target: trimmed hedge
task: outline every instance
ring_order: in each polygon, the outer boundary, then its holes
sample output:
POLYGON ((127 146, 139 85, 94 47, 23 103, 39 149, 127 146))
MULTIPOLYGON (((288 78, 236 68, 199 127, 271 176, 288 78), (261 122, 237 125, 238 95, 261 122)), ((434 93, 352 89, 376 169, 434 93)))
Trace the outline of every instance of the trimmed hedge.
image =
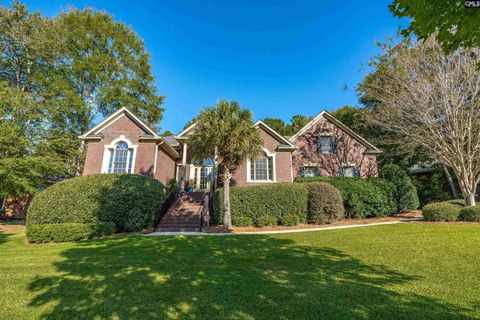
MULTIPOLYGON (((294 215, 298 216, 301 223, 305 223, 307 219, 307 189, 305 185, 292 183, 275 183, 275 184, 248 186, 240 186, 230 188, 230 196, 232 220, 233 222, 241 217, 249 217, 252 221, 256 222, 258 217, 266 215, 273 215, 280 222, 285 215, 294 215)), ((215 192, 213 207, 214 213, 213 217, 218 223, 223 223, 223 189, 219 188, 215 192)))
POLYGON ((300 220, 298 216, 296 215, 290 214, 282 217, 280 223, 284 226, 295 226, 299 224, 300 222, 300 220))
POLYGON ((339 190, 330 184, 326 183, 307 183, 308 195, 308 223, 315 224, 320 224, 329 223, 333 221, 339 220, 344 218, 344 211, 342 198, 339 190))
POLYGON ((396 213, 396 207, 394 199, 394 194, 395 186, 390 182, 384 179, 378 178, 364 179, 360 178, 340 177, 302 177, 295 180, 299 184, 304 184, 308 182, 325 182, 330 184, 340 190, 345 210, 345 216, 351 218, 360 218, 380 216, 388 216, 396 213))
POLYGON ((255 222, 255 224, 257 227, 276 226, 278 221, 276 217, 272 215, 260 215, 262 216, 258 216, 255 222))
POLYGON ((462 207, 460 210, 459 215, 459 219, 463 221, 478 222, 480 222, 480 206, 470 206, 468 207, 462 207))
POLYGON ((253 225, 253 221, 250 217, 242 216, 236 217, 238 216, 233 216, 232 219, 232 224, 237 227, 248 227, 253 225))
POLYGON ((445 202, 437 202, 435 203, 431 203, 424 206, 422 210, 423 216, 427 221, 456 221, 459 219, 460 211, 462 208, 461 206, 453 203, 445 202))
POLYGON ((393 183, 394 187, 394 198, 397 212, 414 210, 418 208, 420 204, 416 189, 407 173, 398 166, 393 164, 386 164, 380 171, 380 176, 385 179, 393 183))
POLYGON ((36 224, 62 224, 66 223, 97 224, 101 222, 114 222, 117 232, 142 230, 149 227, 153 227, 155 216, 165 197, 163 185, 156 179, 137 175, 101 174, 78 177, 62 181, 51 186, 37 195, 32 202, 27 214, 27 228, 36 224))
POLYGON ((93 223, 72 223, 50 224, 35 224, 29 225, 26 232, 27 238, 31 243, 58 242, 63 242, 76 241, 85 239, 89 239, 96 236, 109 235, 115 233, 115 224, 111 222, 103 222, 99 224, 93 223))

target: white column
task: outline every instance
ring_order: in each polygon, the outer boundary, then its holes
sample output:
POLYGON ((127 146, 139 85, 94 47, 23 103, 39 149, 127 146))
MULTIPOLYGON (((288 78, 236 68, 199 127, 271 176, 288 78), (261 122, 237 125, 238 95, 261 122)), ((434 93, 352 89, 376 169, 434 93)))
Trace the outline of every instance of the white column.
POLYGON ((187 149, 187 145, 184 141, 183 147, 182 160, 182 165, 184 166, 186 165, 187 149))

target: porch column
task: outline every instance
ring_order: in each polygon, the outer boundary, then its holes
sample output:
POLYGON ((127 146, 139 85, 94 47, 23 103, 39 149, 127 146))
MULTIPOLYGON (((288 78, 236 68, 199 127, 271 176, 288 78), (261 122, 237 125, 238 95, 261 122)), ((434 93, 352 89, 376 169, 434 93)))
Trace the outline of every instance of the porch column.
POLYGON ((184 141, 183 145, 182 160, 182 168, 184 176, 183 177, 180 182, 180 186, 182 191, 186 190, 185 189, 185 179, 187 178, 186 175, 186 168, 187 150, 187 145, 185 141, 184 141))
POLYGON ((185 166, 186 166, 187 149, 187 145, 185 141, 183 145, 182 161, 182 165, 185 166))

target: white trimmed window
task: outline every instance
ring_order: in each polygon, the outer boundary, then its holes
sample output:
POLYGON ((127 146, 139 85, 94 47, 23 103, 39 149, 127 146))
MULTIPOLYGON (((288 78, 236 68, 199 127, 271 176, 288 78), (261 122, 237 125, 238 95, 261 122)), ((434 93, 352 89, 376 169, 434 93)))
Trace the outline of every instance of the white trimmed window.
POLYGON ((274 156, 268 155, 264 155, 253 161, 249 161, 249 181, 256 182, 264 182, 269 181, 273 182, 275 179, 274 156))
POLYGON ((335 153, 336 149, 335 137, 330 135, 319 135, 317 139, 317 150, 319 154, 330 154, 335 153))
POLYGON ((102 168, 103 166, 102 173, 125 174, 130 174, 134 172, 135 158, 136 145, 132 145, 128 140, 124 139, 120 138, 115 140, 109 145, 105 145, 105 151, 103 163, 102 168))
POLYGON ((318 167, 316 166, 304 166, 303 169, 303 177, 313 177, 320 176, 320 171, 318 167))
POLYGON ((345 177, 355 177, 359 176, 359 172, 358 170, 355 166, 351 165, 341 166, 341 175, 345 177))

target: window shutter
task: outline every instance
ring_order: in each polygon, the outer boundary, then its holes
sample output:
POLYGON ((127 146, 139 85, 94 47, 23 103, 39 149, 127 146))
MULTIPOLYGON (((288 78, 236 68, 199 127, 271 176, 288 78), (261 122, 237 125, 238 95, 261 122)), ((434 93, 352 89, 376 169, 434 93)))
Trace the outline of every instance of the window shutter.
POLYGON ((315 176, 321 176, 320 168, 316 167, 315 168, 314 173, 315 171, 315 176))
POLYGON ((304 167, 303 165, 300 169, 300 174, 299 172, 300 177, 304 177, 304 167))
POLYGON ((317 153, 320 154, 322 153, 322 143, 321 136, 317 136, 316 142, 317 144, 317 153))
POLYGON ((358 167, 356 167, 354 168, 355 176, 356 177, 360 177, 360 171, 358 167))
POLYGON ((339 175, 342 176, 343 176, 343 167, 340 166, 339 171, 339 175))
POLYGON ((330 138, 332 139, 331 144, 332 142, 332 149, 333 153, 336 153, 337 151, 337 145, 336 138, 334 137, 330 138))

